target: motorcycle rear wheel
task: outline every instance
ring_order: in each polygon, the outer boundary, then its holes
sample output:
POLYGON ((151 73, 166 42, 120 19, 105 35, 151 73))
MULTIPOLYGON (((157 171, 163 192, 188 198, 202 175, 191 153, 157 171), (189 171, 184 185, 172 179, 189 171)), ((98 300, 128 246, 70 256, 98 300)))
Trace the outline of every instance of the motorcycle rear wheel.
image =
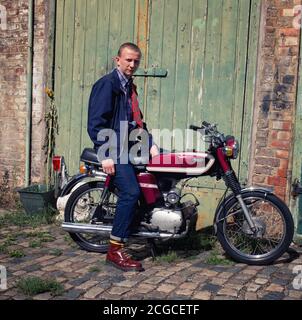
POLYGON ((272 263, 284 254, 289 247, 292 241, 294 232, 294 223, 290 211, 284 202, 273 194, 266 194, 258 191, 252 191, 241 195, 250 212, 253 220, 258 229, 258 233, 253 233, 249 227, 241 207, 236 197, 227 202, 225 206, 222 206, 217 216, 217 237, 220 243, 227 254, 236 261, 251 265, 266 265, 272 263))
MULTIPOLYGON (((104 182, 88 182, 75 190, 70 196, 66 204, 64 214, 65 222, 90 224, 94 212, 97 208, 102 211, 100 223, 112 226, 113 219, 114 217, 117 197, 113 192, 109 192, 102 206, 99 206, 101 197, 104 187, 104 182)), ((106 253, 109 245, 109 234, 102 235, 98 234, 73 233, 69 233, 70 237, 83 249, 91 252, 106 253)))

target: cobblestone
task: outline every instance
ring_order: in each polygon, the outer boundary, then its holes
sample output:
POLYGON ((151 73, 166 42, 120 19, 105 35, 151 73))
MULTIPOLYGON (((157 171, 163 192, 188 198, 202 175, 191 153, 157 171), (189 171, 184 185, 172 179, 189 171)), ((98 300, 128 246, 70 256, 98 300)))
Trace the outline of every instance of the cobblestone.
MULTIPOLYGON (((104 264, 106 255, 86 252, 74 246, 68 245, 64 237, 58 237, 54 246, 51 242, 40 250, 28 248, 23 249, 26 256, 22 258, 13 258, 1 254, 1 264, 7 268, 8 277, 7 281, 8 285, 7 290, 0 292, 0 300, 20 300, 24 299, 45 300, 66 300, 115 299, 121 300, 128 299, 154 299, 158 300, 173 299, 216 300, 255 300, 259 299, 266 300, 300 300, 302 296, 302 290, 294 290, 293 285, 293 279, 298 275, 293 272, 293 268, 297 265, 296 260, 289 262, 282 262, 269 266, 248 266, 241 264, 211 266, 205 262, 206 255, 200 254, 193 260, 184 258, 170 263, 154 261, 148 255, 142 262, 146 270, 142 272, 123 272, 111 266, 104 264), (21 278, 25 278, 31 276, 37 276, 43 279, 50 278, 55 280, 63 285, 64 291, 61 296, 54 296, 47 292, 35 295, 32 297, 26 296, 16 288, 16 282, 21 278), (63 252, 57 257, 49 253, 55 248, 63 252), (97 267, 99 271, 91 272, 92 267, 97 267)), ((59 227, 43 228, 53 236, 58 234, 59 227)), ((293 246, 298 253, 302 252, 301 247, 293 246)), ((14 234, 12 228, 8 234, 14 234)), ((4 236, 0 229, 0 238, 4 236)), ((297 261, 302 261, 298 256, 297 261)))

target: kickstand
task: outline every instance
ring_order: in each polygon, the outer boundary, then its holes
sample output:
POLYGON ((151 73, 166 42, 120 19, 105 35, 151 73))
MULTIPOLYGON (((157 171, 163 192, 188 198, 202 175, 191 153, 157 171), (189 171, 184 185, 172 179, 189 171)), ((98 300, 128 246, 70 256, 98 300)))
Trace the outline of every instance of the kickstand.
POLYGON ((150 251, 152 256, 152 260, 155 261, 156 257, 156 245, 154 239, 148 239, 148 243, 150 247, 150 251))

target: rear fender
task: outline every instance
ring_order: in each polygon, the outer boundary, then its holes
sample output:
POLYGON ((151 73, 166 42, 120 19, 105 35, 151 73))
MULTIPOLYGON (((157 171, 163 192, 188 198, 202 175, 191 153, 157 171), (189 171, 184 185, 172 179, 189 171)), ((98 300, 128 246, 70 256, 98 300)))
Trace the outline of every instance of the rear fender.
POLYGON ((84 173, 86 174, 78 174, 72 177, 62 190, 60 194, 60 197, 63 197, 69 194, 74 187, 78 184, 81 183, 81 184, 87 181, 105 181, 107 175, 104 173, 103 175, 91 176, 91 174, 90 174, 84 173))

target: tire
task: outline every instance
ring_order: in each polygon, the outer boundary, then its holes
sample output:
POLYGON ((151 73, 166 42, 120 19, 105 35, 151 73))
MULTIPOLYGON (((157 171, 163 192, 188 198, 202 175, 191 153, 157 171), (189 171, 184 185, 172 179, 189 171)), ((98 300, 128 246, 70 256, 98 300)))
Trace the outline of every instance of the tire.
POLYGON ((217 226, 217 237, 220 243, 227 254, 236 261, 251 265, 265 265, 270 264, 283 255, 288 249, 292 241, 294 232, 294 222, 290 211, 284 202, 273 194, 268 194, 258 191, 253 191, 242 194, 242 197, 252 215, 253 220, 260 230, 257 235, 251 231, 248 225, 243 212, 236 197, 234 197, 227 202, 224 207, 221 206, 218 213, 216 222, 217 226))
MULTIPOLYGON (((112 225, 115 212, 116 194, 109 192, 102 207, 98 207, 100 199, 104 186, 104 182, 88 182, 75 190, 70 196, 66 204, 64 215, 65 222, 87 223, 91 223, 91 219, 95 209, 97 207, 102 211, 102 220, 99 222, 108 225, 112 225)), ((70 237, 83 249, 91 252, 106 253, 108 249, 109 239, 109 234, 102 235, 78 233, 69 233, 70 237)))

